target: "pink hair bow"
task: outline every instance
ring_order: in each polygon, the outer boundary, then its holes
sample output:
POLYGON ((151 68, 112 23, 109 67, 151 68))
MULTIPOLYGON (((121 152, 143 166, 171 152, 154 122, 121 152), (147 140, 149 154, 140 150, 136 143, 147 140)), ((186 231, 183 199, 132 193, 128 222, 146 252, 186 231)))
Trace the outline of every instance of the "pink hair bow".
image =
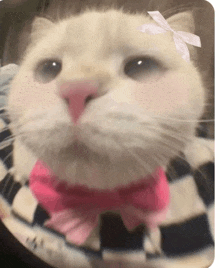
POLYGON ((190 56, 188 48, 186 44, 187 43, 201 48, 201 44, 200 37, 196 35, 187 32, 179 31, 174 31, 169 25, 165 19, 161 14, 159 11, 154 11, 152 12, 148 12, 148 13, 160 26, 157 25, 152 23, 148 24, 145 24, 139 27, 138 26, 138 30, 142 32, 146 32, 151 35, 153 35, 163 33, 169 31, 173 32, 173 37, 176 47, 177 51, 182 57, 182 58, 188 62, 190 61, 190 56))
POLYGON ((152 228, 157 226, 164 218, 166 214, 169 201, 169 186, 164 172, 162 168, 158 168, 155 173, 147 177, 125 187, 121 187, 111 190, 104 190, 90 189, 85 186, 69 185, 65 182, 61 181, 47 168, 39 160, 34 167, 30 175, 30 188, 40 204, 48 211, 51 217, 45 224, 49 227, 65 235, 67 239, 75 244, 80 245, 84 243, 98 223, 100 214, 105 211, 110 210, 119 210, 123 221, 128 230, 130 230, 142 223, 152 228))

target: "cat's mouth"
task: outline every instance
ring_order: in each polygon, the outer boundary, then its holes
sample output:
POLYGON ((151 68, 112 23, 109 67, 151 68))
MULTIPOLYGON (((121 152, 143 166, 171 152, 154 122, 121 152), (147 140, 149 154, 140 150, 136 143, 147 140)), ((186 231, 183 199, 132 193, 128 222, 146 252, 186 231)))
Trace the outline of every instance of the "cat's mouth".
POLYGON ((108 156, 104 153, 104 151, 98 153, 94 151, 81 141, 77 139, 70 145, 61 149, 59 154, 59 158, 60 157, 67 160, 74 160, 72 161, 78 160, 87 162, 94 161, 100 161, 100 158, 104 159, 108 156))
POLYGON ((91 152, 87 146, 83 143, 78 140, 77 140, 73 142, 73 144, 67 147, 62 149, 61 152, 64 151, 65 151, 66 154, 70 154, 75 156, 73 157, 80 159, 89 160, 90 156, 91 156, 91 152))

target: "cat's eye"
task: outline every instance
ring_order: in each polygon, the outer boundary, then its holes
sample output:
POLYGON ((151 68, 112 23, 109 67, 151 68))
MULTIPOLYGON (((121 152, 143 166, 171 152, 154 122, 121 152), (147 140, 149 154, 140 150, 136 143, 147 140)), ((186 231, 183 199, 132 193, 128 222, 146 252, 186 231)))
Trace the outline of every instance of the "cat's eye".
POLYGON ((145 57, 141 57, 133 59, 132 59, 126 62, 124 69, 124 73, 131 78, 135 80, 141 81, 147 78, 150 74, 154 74, 160 71, 160 64, 155 60, 151 58, 145 57))
POLYGON ((40 63, 35 72, 35 78, 38 82, 43 83, 48 83, 50 82, 56 78, 60 72, 62 68, 62 63, 56 60, 48 60, 41 63, 40 63))

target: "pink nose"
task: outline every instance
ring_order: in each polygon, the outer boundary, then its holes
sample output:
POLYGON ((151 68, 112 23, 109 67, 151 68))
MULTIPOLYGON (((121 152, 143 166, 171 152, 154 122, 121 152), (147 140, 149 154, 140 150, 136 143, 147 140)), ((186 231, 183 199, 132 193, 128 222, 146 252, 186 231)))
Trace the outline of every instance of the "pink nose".
POLYGON ((85 81, 69 82, 62 85, 61 84, 60 91, 60 96, 67 101, 68 105, 69 113, 73 122, 77 124, 77 122, 84 111, 86 105, 89 100, 97 96, 98 85, 99 84, 94 81, 90 80, 89 81, 85 81))

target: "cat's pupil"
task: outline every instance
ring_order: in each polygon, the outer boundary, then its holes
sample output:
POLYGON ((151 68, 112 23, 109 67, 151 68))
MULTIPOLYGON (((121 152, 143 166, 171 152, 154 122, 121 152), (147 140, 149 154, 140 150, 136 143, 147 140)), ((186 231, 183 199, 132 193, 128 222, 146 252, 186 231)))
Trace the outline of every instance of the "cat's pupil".
POLYGON ((62 68, 62 64, 60 62, 52 60, 51 60, 44 62, 39 65, 37 69, 35 74, 35 78, 36 78, 38 82, 44 83, 48 83, 55 79, 60 72, 62 68))
POLYGON ((139 80, 153 72, 158 71, 160 66, 159 65, 154 59, 148 58, 137 58, 129 61, 125 64, 124 70, 125 74, 133 79, 138 80, 139 80))

